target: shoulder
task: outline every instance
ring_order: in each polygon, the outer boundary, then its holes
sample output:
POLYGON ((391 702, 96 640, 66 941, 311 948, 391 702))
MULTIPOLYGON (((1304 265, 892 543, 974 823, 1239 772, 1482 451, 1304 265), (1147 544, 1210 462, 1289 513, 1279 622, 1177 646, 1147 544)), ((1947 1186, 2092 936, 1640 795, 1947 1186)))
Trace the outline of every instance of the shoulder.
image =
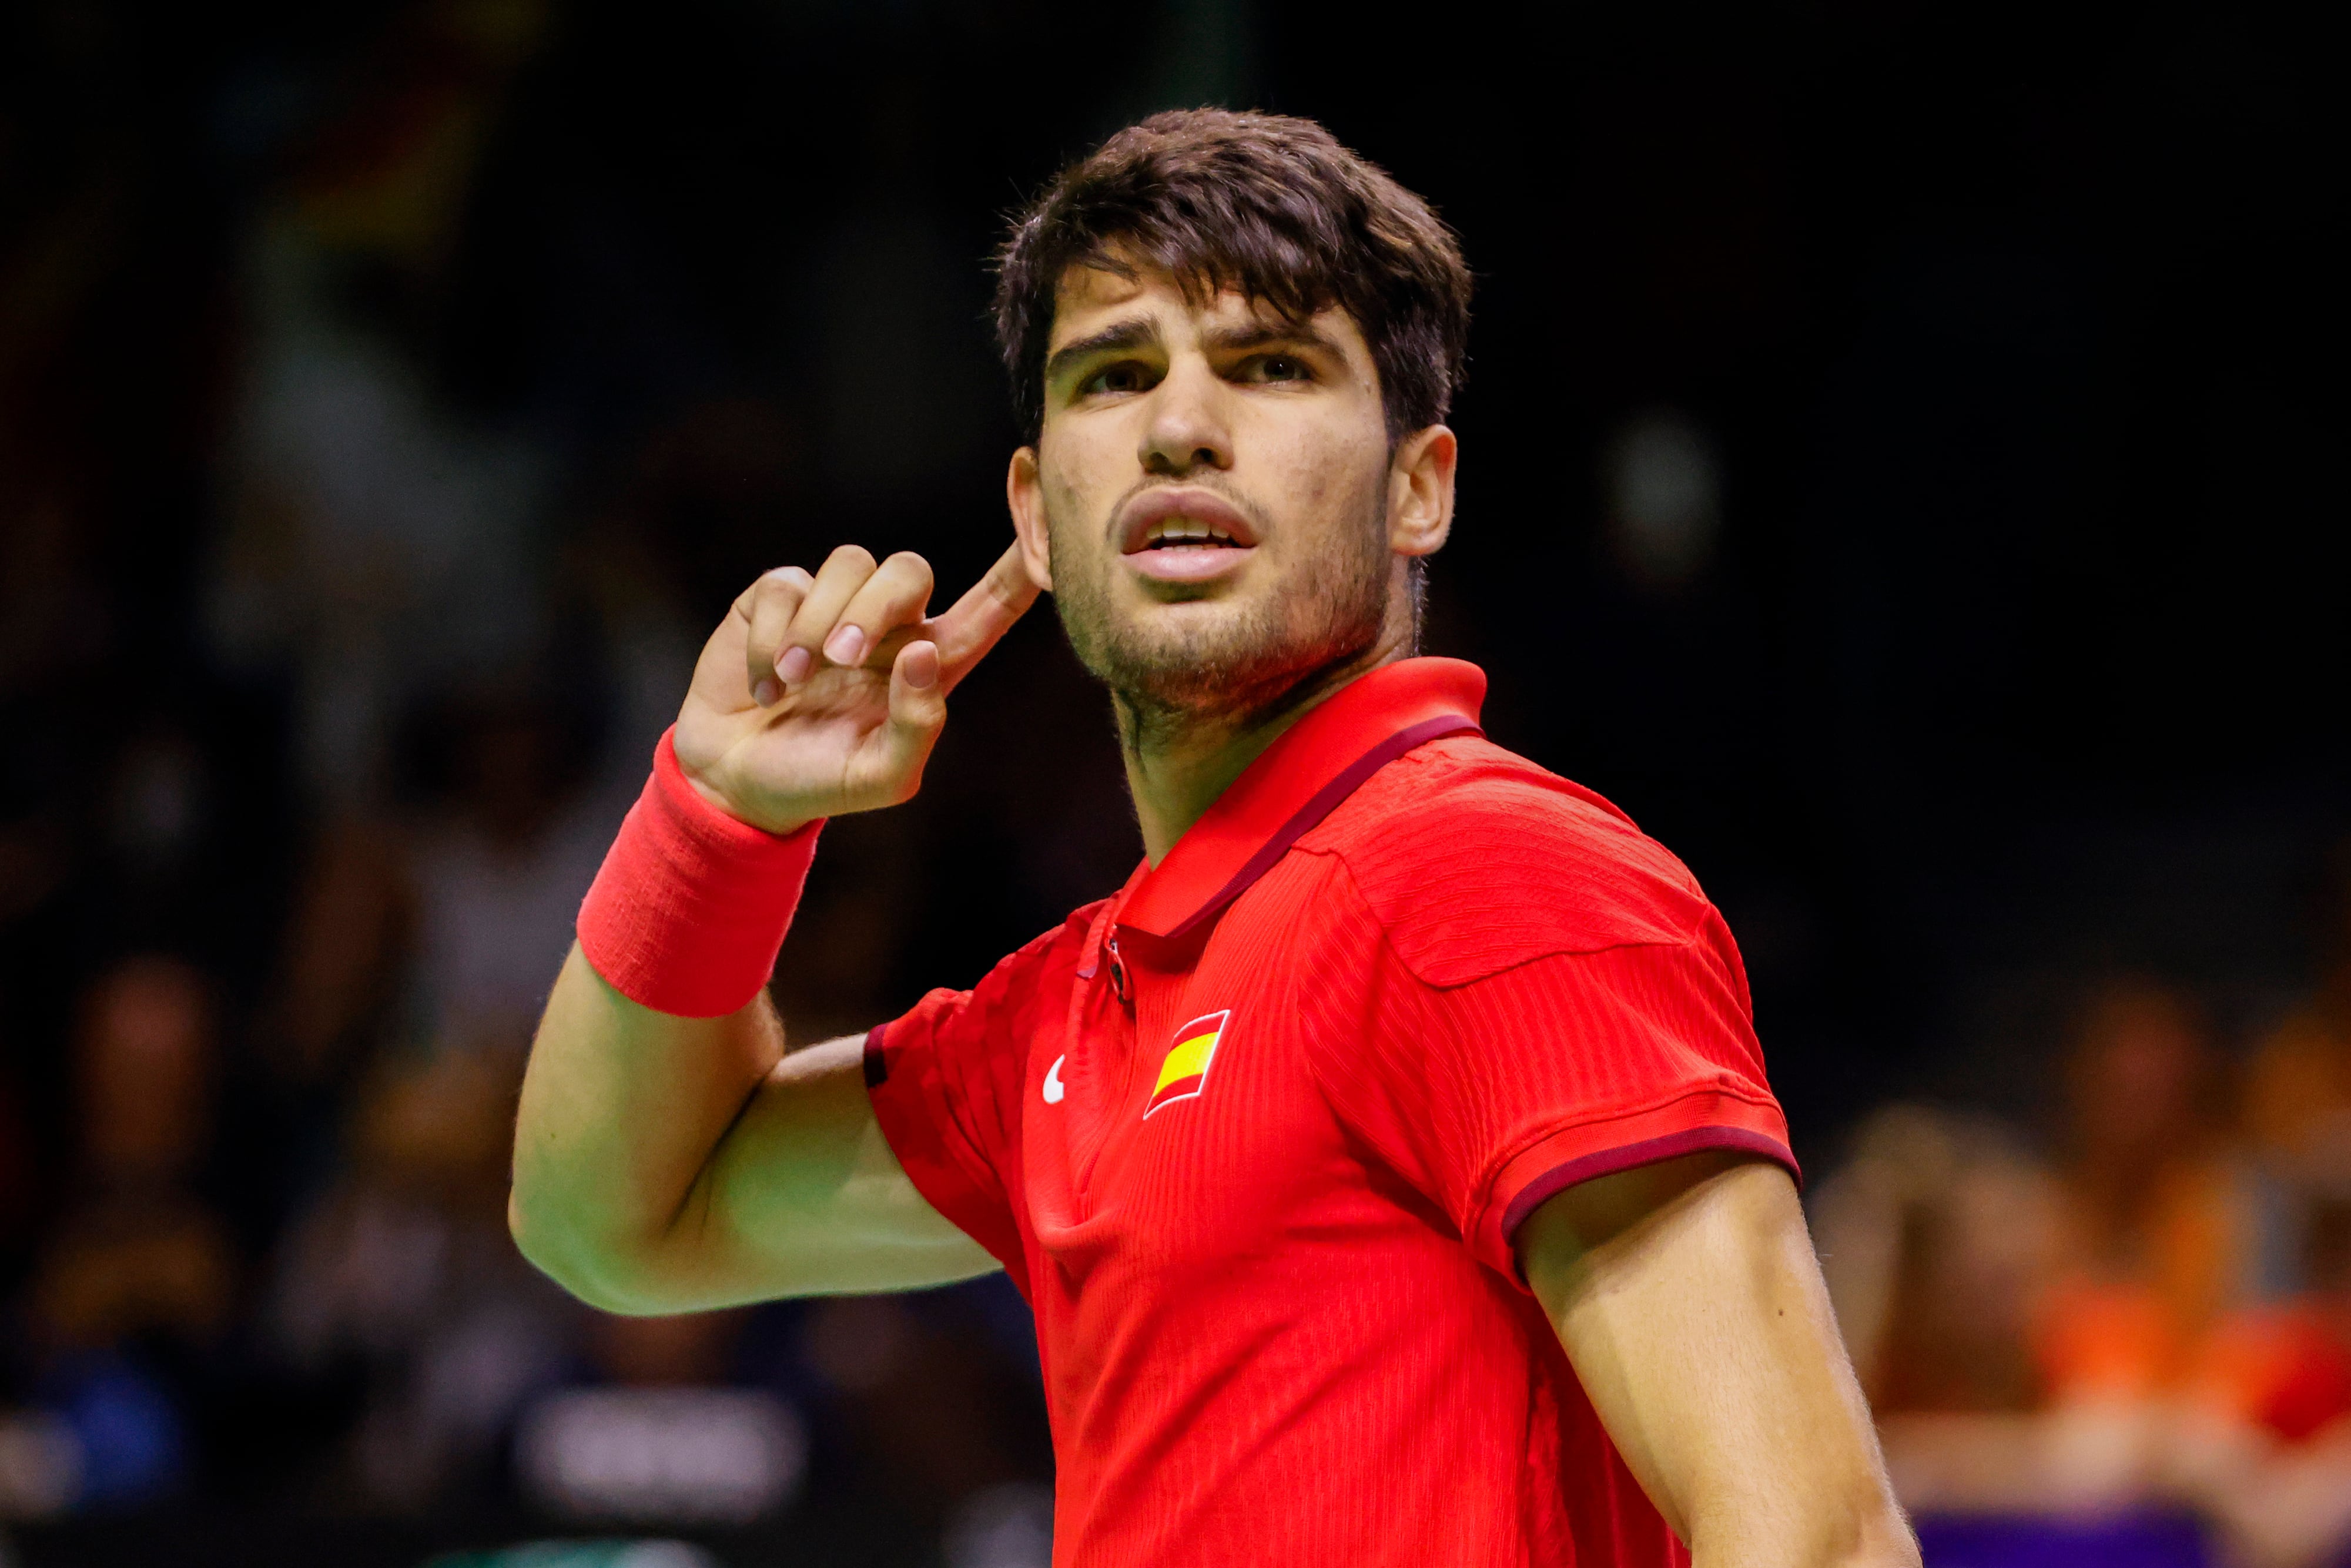
POLYGON ((1679 861, 1603 798, 1482 738, 1460 736, 1423 746, 1384 767, 1297 846, 1338 860, 1400 959, 1426 984, 1458 985, 1541 956, 1689 941, 1713 913, 1697 882, 1679 861))
POLYGON ((919 1030, 935 1036, 970 1037, 996 1040, 1016 1038, 1053 1015, 1064 998, 1092 918, 1107 904, 1105 899, 1074 911, 1062 925, 1050 928, 999 960, 969 989, 934 988, 910 1011, 883 1029, 894 1044, 919 1030))
POLYGON ((1092 923, 1109 901, 1103 900, 1086 904, 1070 915, 1063 923, 1045 931, 998 962, 974 989, 973 996, 1000 1002, 1025 997, 1057 979, 1065 979, 1074 968, 1092 923))

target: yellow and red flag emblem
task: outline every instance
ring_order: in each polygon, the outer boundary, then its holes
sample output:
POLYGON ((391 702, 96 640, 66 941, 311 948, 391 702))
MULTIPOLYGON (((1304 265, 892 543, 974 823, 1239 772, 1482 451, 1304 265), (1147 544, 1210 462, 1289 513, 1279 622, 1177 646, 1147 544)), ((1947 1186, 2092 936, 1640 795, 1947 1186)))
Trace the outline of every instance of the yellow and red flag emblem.
POLYGON ((1176 1040, 1164 1060, 1157 1080, 1143 1114, 1146 1118, 1167 1104, 1201 1094, 1229 1013, 1228 1009, 1197 1018, 1176 1031, 1176 1040))

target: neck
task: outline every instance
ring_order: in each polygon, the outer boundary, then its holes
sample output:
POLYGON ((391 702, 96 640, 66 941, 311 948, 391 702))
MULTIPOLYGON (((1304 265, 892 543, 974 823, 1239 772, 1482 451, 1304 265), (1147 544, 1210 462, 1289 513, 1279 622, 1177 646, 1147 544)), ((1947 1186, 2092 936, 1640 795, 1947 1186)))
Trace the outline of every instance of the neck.
POLYGON ((1123 694, 1113 693, 1126 775, 1150 863, 1155 867, 1175 844, 1258 757, 1311 709, 1365 673, 1410 655, 1409 636, 1384 634, 1371 648, 1308 672, 1284 687, 1270 701, 1210 713, 1145 711, 1123 694))

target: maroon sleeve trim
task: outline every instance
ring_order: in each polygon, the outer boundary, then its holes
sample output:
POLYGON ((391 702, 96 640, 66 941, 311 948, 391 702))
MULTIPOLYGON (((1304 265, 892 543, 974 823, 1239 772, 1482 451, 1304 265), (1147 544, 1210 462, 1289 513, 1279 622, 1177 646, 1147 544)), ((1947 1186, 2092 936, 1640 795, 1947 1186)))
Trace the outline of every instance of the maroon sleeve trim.
POLYGON ((904 1049, 887 1046, 886 1026, 877 1026, 867 1034, 863 1054, 863 1073, 877 1125, 905 1176, 925 1203, 977 1243, 1011 1274, 1017 1286, 1027 1293, 1025 1254, 1019 1224, 998 1176, 955 1129, 948 1108, 929 1102, 926 1064, 920 1055, 907 1059, 904 1049), (893 1082, 893 1057, 899 1070, 893 1082))
POLYGON ((1598 1177, 1702 1151, 1729 1149, 1754 1154, 1782 1166, 1802 1185, 1802 1173, 1786 1146, 1766 1134, 1735 1127, 1708 1126, 1684 1130, 1574 1157, 1530 1179, 1507 1207, 1499 1226, 1504 1246, 1512 1245, 1517 1228, 1545 1201, 1570 1187, 1598 1177))

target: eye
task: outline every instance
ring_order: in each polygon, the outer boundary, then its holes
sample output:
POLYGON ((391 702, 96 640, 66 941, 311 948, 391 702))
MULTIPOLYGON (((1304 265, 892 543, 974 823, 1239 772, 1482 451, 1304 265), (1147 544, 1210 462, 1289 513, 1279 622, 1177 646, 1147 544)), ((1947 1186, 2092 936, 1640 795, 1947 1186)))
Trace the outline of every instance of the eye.
POLYGON ((1099 393, 1133 393, 1148 390, 1151 379, 1147 367, 1131 361, 1112 364, 1099 371, 1080 387, 1081 395, 1092 395, 1099 393))
POLYGON ((1290 355, 1273 354, 1260 357, 1255 363, 1253 379, 1269 382, 1301 382, 1311 379, 1311 372, 1301 360, 1290 355))

